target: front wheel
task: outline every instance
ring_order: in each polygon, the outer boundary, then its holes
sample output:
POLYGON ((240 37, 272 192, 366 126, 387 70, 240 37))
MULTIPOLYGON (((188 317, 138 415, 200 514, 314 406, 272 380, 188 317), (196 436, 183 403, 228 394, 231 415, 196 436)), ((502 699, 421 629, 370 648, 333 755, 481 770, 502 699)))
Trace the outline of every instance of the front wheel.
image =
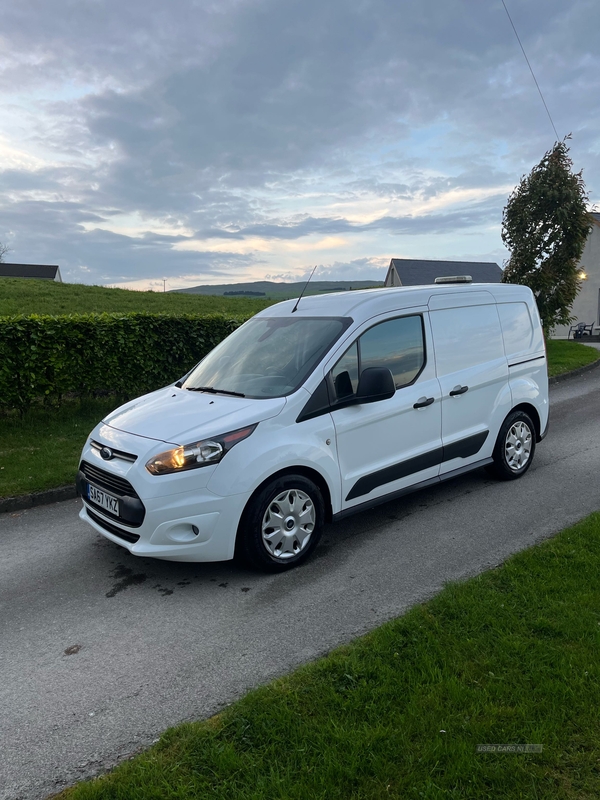
POLYGON ((312 481, 301 475, 286 475, 269 482, 251 498, 243 514, 238 533, 238 551, 253 567, 269 572, 277 572, 289 569, 306 560, 316 547, 321 537, 324 523, 324 503, 321 491, 312 481))
POLYGON ((494 463, 489 467, 489 471, 501 480, 513 480, 519 478, 529 469, 535 453, 535 427, 530 417, 524 411, 515 411, 508 415, 500 430, 492 456, 494 463))

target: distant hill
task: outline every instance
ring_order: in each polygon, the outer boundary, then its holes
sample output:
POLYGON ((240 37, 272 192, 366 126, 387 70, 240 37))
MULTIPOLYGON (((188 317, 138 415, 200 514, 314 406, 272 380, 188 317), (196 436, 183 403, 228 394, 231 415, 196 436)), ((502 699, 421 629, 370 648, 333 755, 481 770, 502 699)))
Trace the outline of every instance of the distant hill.
POLYGON ((224 296, 247 296, 258 297, 256 296, 264 297, 265 293, 264 292, 245 290, 238 290, 234 291, 224 291, 224 296))
POLYGON ((0 316, 18 314, 49 314, 54 315, 96 312, 133 312, 210 314, 221 313, 242 319, 247 318, 277 301, 266 297, 238 296, 215 296, 175 294, 169 292, 137 291, 80 284, 59 283, 47 280, 36 279, 0 278, 0 316))
MULTIPOLYGON (((262 296, 273 299, 280 300, 295 298, 299 296, 307 281, 289 283, 266 281, 255 282, 218 285, 201 285, 185 289, 171 290, 171 293, 178 293, 229 296, 233 294, 244 296, 262 296)), ((383 283, 379 281, 311 281, 308 285, 305 295, 316 295, 324 293, 346 291, 369 288, 381 287, 383 283)))
MULTIPOLYGON (((289 283, 261 282, 212 286, 199 286, 189 289, 164 292, 137 291, 80 284, 59 283, 46 280, 10 278, 1 277, 0 282, 0 316, 19 314, 62 314, 100 312, 125 312, 144 311, 149 312, 206 314, 221 313, 240 318, 247 318, 276 302, 298 297, 306 282, 289 283)), ((307 294, 316 294, 353 289, 375 287, 383 284, 372 281, 316 281, 309 284, 307 294)))

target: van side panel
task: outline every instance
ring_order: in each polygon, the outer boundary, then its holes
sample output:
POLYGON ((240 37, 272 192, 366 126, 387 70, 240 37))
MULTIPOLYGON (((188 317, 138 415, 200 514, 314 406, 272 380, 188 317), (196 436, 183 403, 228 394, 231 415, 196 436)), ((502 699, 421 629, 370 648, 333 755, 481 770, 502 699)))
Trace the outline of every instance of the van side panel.
POLYGON ((529 305, 525 302, 499 303, 498 307, 509 371, 509 383, 511 391, 513 407, 526 403, 531 405, 537 410, 539 418, 539 433, 543 435, 547 427, 548 413, 548 388, 547 365, 542 329, 537 310, 533 302, 529 305))
POLYGON ((511 408, 512 399, 508 381, 508 369, 497 308, 495 302, 482 305, 467 305, 430 311, 435 347, 437 374, 442 394, 442 441, 445 455, 440 474, 459 469, 491 456, 500 426, 511 408))

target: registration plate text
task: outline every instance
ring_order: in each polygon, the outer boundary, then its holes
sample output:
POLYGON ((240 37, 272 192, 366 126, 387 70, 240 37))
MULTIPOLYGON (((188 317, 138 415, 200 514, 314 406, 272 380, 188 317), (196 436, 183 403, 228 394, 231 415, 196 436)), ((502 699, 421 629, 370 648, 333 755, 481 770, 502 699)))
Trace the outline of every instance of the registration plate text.
POLYGON ((100 489, 88 484, 88 494, 89 500, 105 509, 106 510, 118 516, 119 512, 119 508, 118 499, 100 489))

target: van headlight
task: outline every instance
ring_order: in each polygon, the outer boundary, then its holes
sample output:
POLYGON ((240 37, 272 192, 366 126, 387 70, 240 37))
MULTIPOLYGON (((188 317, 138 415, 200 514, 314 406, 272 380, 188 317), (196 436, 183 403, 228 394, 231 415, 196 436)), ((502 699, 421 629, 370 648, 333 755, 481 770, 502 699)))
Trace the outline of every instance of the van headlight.
POLYGON ((218 463, 231 448, 251 435, 258 425, 254 424, 250 426, 215 437, 199 441, 162 452, 150 459, 146 464, 146 468, 151 474, 158 475, 173 473, 201 467, 206 465, 218 463))

